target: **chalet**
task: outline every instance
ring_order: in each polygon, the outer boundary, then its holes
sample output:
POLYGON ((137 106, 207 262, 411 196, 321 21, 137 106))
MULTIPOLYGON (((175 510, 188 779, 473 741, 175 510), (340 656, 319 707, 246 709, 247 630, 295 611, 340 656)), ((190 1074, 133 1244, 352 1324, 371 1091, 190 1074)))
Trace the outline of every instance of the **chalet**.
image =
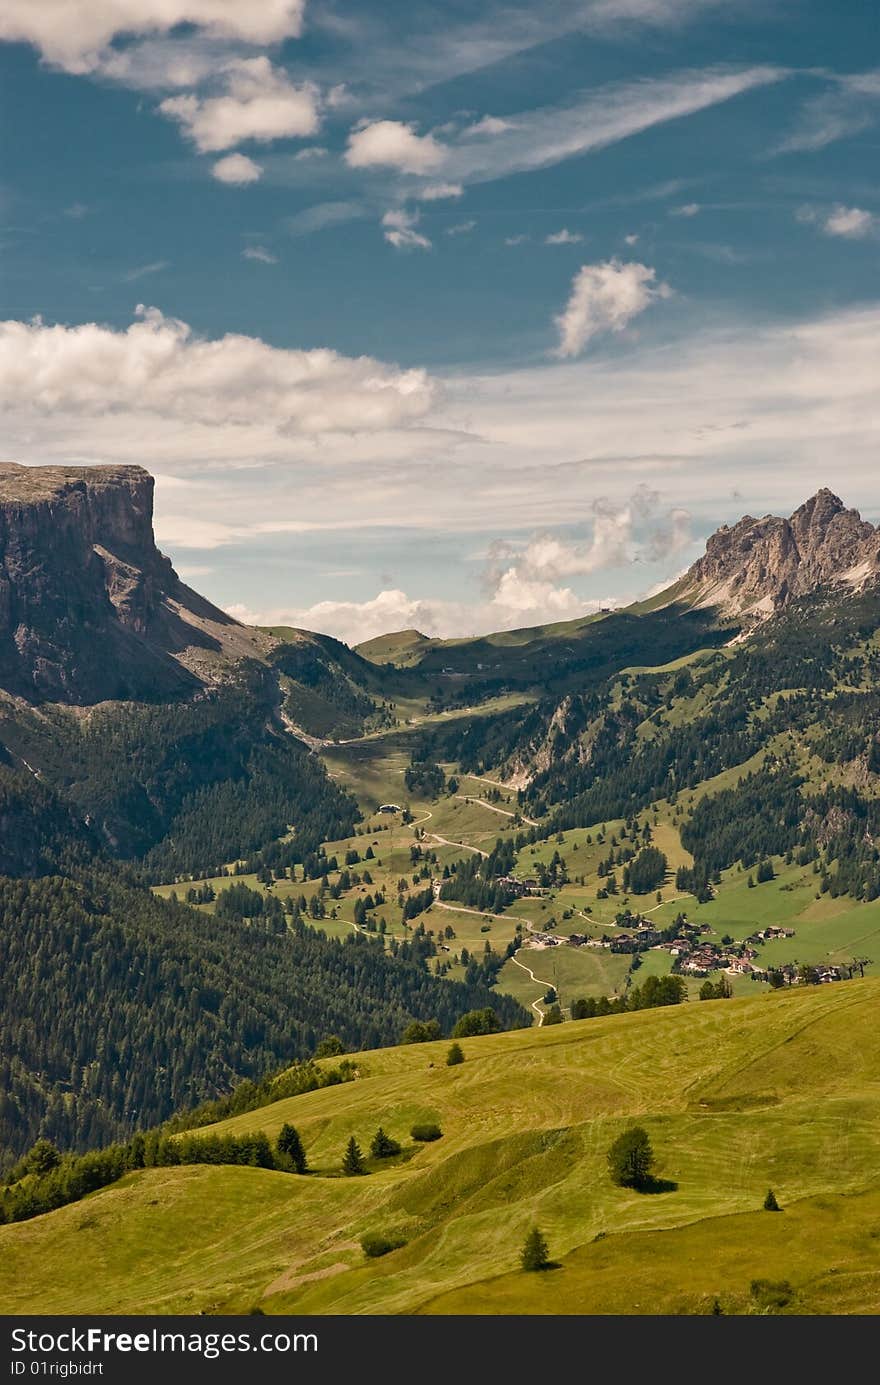
POLYGON ((832 966, 820 966, 816 968, 817 982, 823 984, 842 980, 839 968, 832 966))
POLYGON ((691 975, 703 977, 707 976, 710 968, 703 963, 703 959, 690 958, 681 965, 681 971, 691 975))
POLYGON ((744 958, 735 957, 729 960, 729 964, 726 969, 729 974, 738 975, 736 974, 744 975, 752 972, 752 965, 750 961, 744 958))

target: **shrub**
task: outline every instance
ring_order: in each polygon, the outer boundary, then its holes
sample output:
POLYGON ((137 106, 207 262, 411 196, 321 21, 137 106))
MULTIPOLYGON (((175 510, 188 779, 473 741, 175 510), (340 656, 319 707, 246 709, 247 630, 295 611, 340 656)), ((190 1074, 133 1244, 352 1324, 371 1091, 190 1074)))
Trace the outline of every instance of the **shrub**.
POLYGON ((459 1043, 455 1042, 450 1046, 447 1055, 446 1062, 448 1066, 458 1065, 464 1062, 464 1053, 459 1043))
POLYGON ((33 1146, 25 1158, 25 1164, 27 1172, 40 1176, 48 1174, 61 1163, 61 1156, 55 1145, 47 1139, 40 1139, 33 1146))
POLYGON ((369 1258, 378 1258, 392 1251, 405 1245, 406 1241, 402 1238, 380 1233, 366 1233, 361 1239, 361 1247, 365 1255, 369 1258))
POLYGON ((401 1037, 401 1044, 409 1044, 433 1041, 441 1036, 441 1029, 437 1019, 432 1019, 426 1022, 413 1021, 407 1026, 401 1037))
POLYGON ((751 1281, 750 1292, 752 1297, 760 1308, 766 1311, 783 1308, 791 1301, 794 1291, 789 1281, 773 1281, 761 1279, 751 1281))
POLYGON ((466 1013, 458 1021, 453 1031, 452 1037, 456 1039, 478 1035, 493 1033, 501 1030, 501 1025, 495 1012, 490 1006, 480 1010, 474 1010, 466 1013))
POLYGON ((442 1132, 439 1126, 435 1123, 422 1123, 413 1125, 410 1132, 412 1138, 417 1141, 422 1142, 432 1142, 442 1137, 442 1132))

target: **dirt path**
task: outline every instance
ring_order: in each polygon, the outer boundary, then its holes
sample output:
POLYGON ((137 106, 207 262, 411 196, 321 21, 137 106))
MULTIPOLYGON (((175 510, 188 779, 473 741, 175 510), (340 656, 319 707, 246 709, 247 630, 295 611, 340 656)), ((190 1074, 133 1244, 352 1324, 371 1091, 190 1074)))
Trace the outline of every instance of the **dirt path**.
POLYGON ((437 906, 447 911, 463 913, 482 918, 492 918, 500 921, 511 922, 509 916, 495 914, 488 911, 482 911, 473 909, 463 906, 454 906, 438 899, 437 906))
POLYGON ((435 833, 426 833, 425 837, 431 837, 433 841, 441 845, 453 846, 472 851, 484 858, 488 858, 489 853, 479 848, 463 842, 451 841, 435 833))
MULTIPOLYGON (((544 981, 536 977, 532 970, 524 964, 519 961, 515 954, 510 960, 523 970, 527 972, 533 983, 545 987, 545 993, 548 988, 553 987, 553 983, 544 981)), ((537 1001, 533 1001, 530 1006, 539 1017, 538 1028, 543 1025, 545 1012, 541 1008, 537 1001)))
MULTIPOLYGON (((508 810, 499 807, 485 800, 468 795, 458 794, 456 798, 471 804, 478 804, 494 812, 513 819, 517 814, 508 810)), ((520 813, 519 815, 522 821, 527 824, 533 826, 539 825, 536 821, 520 813)))

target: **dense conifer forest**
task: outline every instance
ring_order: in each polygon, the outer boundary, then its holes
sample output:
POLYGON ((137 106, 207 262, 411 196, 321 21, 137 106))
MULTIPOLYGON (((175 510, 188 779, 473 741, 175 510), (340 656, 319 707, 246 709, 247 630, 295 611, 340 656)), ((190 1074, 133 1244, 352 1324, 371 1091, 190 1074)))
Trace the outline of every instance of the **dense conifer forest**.
POLYGON ((180 903, 162 901, 114 872, 92 868, 72 874, 0 883, 0 1158, 17 1156, 42 1134, 63 1148, 84 1150, 161 1121, 178 1108, 187 1108, 226 1092, 239 1077, 259 1077, 281 1063, 310 1056, 326 1034, 338 1035, 346 1049, 368 1048, 395 1042, 412 1019, 436 1019, 448 1034, 461 1014, 492 1002, 507 1027, 528 1023, 528 1016, 512 998, 489 994, 482 973, 462 982, 440 981, 430 975, 417 941, 393 954, 360 935, 336 942, 304 926, 279 936, 262 918, 250 921, 235 913, 213 918, 180 903))

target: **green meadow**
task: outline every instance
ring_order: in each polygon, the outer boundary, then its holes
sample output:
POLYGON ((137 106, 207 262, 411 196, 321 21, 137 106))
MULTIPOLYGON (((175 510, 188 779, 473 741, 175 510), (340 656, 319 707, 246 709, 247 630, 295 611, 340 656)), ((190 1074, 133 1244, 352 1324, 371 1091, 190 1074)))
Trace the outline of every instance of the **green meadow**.
POLYGON ((0 1300, 10 1313, 245 1313, 459 1313, 708 1312, 717 1298, 722 1312, 872 1312, 880 1305, 880 982, 868 980, 648 1011, 463 1040, 464 1064, 446 1067, 446 1041, 357 1054, 357 1079, 276 1103, 211 1128, 234 1133, 263 1130, 273 1139, 287 1120, 300 1130, 312 1172, 302 1177, 259 1169, 191 1166, 140 1171, 82 1201, 30 1221, 0 1228, 0 1300), (635 1121, 649 1130, 664 1191, 641 1193, 615 1186, 609 1180, 605 1154, 616 1135, 635 1121), (371 1163, 365 1177, 342 1177, 341 1154, 352 1133, 365 1151, 378 1124, 404 1145, 399 1158, 371 1163), (531 1226, 541 1227, 558 1268, 536 1276, 518 1270, 518 1253, 531 1226), (365 1258, 359 1238, 377 1232, 407 1243, 379 1260, 365 1258), (409 1138, 414 1121, 438 1122, 443 1138, 424 1146, 409 1138), (754 1279, 789 1284, 770 1304, 750 1292, 754 1279), (760 1210, 769 1186, 785 1210, 777 1214, 760 1210))

